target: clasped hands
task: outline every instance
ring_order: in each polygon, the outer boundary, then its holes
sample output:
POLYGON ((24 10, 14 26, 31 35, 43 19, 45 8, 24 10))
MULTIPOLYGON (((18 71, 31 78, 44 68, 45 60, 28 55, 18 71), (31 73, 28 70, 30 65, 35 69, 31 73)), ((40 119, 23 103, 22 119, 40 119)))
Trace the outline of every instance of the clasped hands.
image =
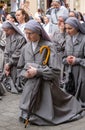
POLYGON ((5 64, 4 68, 4 72, 6 76, 9 76, 10 72, 10 67, 8 63, 6 64, 5 64))
POLYGON ((35 67, 29 66, 29 67, 25 73, 24 77, 25 76, 27 78, 33 78, 37 73, 37 69, 35 67))
POLYGON ((71 65, 74 65, 76 58, 75 56, 68 56, 66 59, 67 63, 71 65))

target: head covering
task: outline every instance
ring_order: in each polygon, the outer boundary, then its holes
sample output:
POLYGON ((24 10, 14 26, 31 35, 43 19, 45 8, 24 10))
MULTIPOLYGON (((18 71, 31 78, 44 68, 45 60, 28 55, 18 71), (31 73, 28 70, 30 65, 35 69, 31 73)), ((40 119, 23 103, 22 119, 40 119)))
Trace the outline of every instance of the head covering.
POLYGON ((75 16, 78 20, 78 12, 76 11, 69 11, 73 13, 74 13, 75 16))
POLYGON ((62 17, 64 21, 69 17, 65 15, 61 15, 57 18, 62 17))
POLYGON ((55 0, 56 2, 61 3, 61 1, 59 0, 55 0))
POLYGON ((59 3, 63 6, 65 6, 65 4, 64 0, 54 0, 59 3))
POLYGON ((3 22, 2 26, 3 30, 5 28, 9 28, 13 29, 18 33, 23 36, 22 32, 21 32, 17 26, 13 23, 9 21, 4 21, 6 22, 3 22))
POLYGON ((68 17, 65 22, 65 24, 69 24, 70 25, 81 32, 81 33, 85 34, 85 27, 81 24, 77 18, 73 17, 68 17))
POLYGON ((47 14, 46 17, 50 20, 51 19, 51 15, 47 14))
POLYGON ((31 20, 27 22, 25 26, 25 29, 28 29, 40 35, 41 35, 41 36, 44 40, 51 41, 51 40, 41 25, 41 24, 34 20, 31 20))
POLYGON ((3 22, 2 27, 3 28, 13 28, 11 24, 8 22, 3 22))

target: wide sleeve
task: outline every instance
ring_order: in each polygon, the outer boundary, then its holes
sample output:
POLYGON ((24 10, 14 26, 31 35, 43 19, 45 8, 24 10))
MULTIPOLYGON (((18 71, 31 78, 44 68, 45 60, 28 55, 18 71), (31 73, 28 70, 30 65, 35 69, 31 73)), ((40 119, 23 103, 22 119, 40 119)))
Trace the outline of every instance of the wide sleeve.
POLYGON ((1 47, 5 47, 6 43, 6 36, 5 32, 1 29, 0 30, 0 45, 1 47))
POLYGON ((8 62, 10 66, 14 66, 12 65, 16 66, 18 62, 21 52, 21 51, 23 47, 26 43, 26 42, 25 38, 19 38, 21 39, 17 39, 16 42, 16 47, 13 53, 14 54, 11 54, 10 58, 9 55, 9 51, 8 53, 6 49, 5 52, 5 56, 6 62, 8 62))
POLYGON ((76 65, 82 65, 80 66, 85 67, 85 45, 82 52, 83 52, 83 57, 77 57, 74 64, 74 65, 78 64, 76 65))
POLYGON ((25 61, 24 56, 25 48, 23 47, 21 51, 21 54, 18 61, 17 67, 17 71, 19 75, 20 75, 20 74, 23 69, 25 65, 25 61))

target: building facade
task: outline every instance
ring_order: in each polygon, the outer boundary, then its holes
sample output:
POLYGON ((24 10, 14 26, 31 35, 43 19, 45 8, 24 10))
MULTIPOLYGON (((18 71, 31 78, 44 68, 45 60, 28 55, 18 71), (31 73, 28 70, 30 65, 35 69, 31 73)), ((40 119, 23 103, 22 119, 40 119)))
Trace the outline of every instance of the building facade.
POLYGON ((72 11, 73 10, 75 9, 77 11, 81 11, 79 12, 85 13, 85 0, 66 0, 66 1, 69 5, 72 11))
MULTIPOLYGON (((53 0, 0 0, 1 1, 7 2, 9 6, 10 4, 11 8, 10 6, 11 10, 11 12, 14 8, 16 12, 17 8, 19 8, 19 6, 20 4, 26 2, 24 1, 29 1, 30 3, 30 7, 29 7, 32 14, 33 15, 34 15, 38 8, 42 8, 44 11, 48 8, 49 8, 52 1, 53 0)), ((75 10, 74 9, 83 13, 85 13, 85 0, 64 0, 65 3, 69 3, 68 4, 71 9, 71 10, 75 10)))

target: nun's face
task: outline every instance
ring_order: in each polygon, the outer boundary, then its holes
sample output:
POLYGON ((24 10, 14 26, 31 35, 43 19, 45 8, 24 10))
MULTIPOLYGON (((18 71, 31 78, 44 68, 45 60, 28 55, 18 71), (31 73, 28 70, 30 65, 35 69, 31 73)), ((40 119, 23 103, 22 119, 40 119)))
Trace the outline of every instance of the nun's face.
POLYGON ((3 28, 3 29, 6 34, 6 36, 13 35, 15 33, 14 29, 10 28, 3 28))
POLYGON ((40 35, 30 30, 26 29, 25 28, 25 33, 28 40, 32 42, 35 42, 40 40, 40 35))
POLYGON ((70 25, 69 24, 65 24, 65 28, 67 33, 71 36, 76 35, 78 32, 79 31, 70 25))
POLYGON ((59 17, 58 20, 58 26, 61 26, 59 25, 64 24, 64 19, 61 17, 59 17))
POLYGON ((76 17, 74 13, 75 12, 70 12, 69 15, 69 17, 76 17))

